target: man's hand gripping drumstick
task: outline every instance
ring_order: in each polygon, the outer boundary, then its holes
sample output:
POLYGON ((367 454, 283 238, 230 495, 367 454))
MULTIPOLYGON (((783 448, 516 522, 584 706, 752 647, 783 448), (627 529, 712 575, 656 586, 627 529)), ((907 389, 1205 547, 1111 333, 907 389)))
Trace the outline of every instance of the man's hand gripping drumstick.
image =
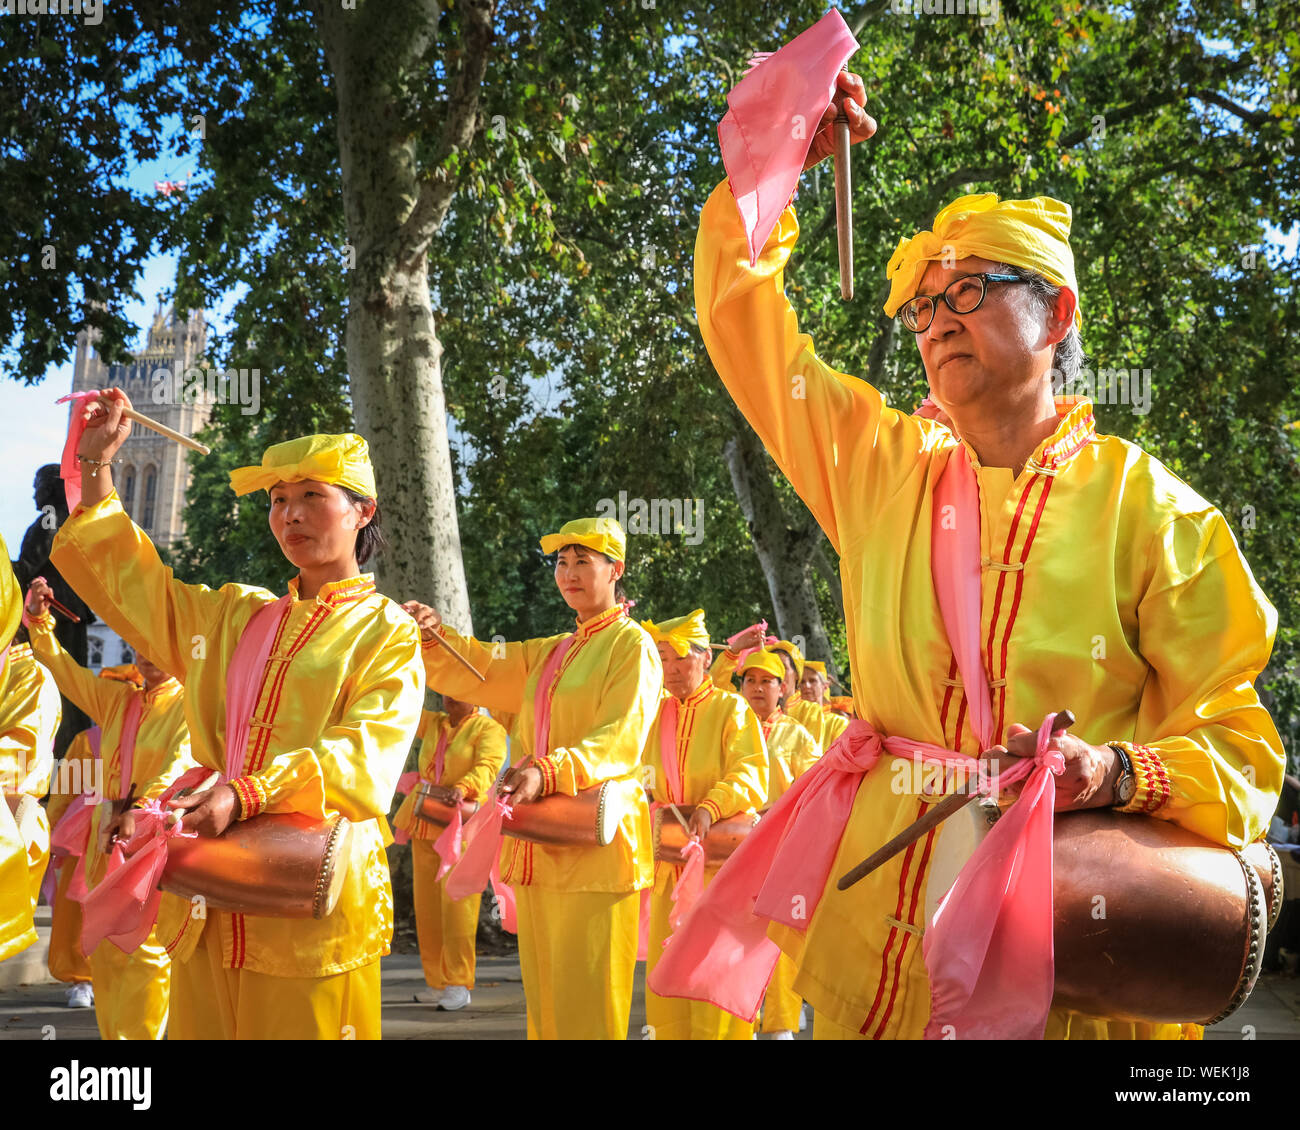
MULTIPOLYGON (((1114 803, 1114 788, 1120 766, 1110 746, 1093 746, 1066 732, 1076 721, 1071 711, 1064 710, 1057 713, 1049 745, 1061 753, 1065 762, 1063 772, 1056 778, 1055 811, 1068 811, 1109 806, 1114 803)), ((976 783, 967 791, 958 791, 933 807, 922 817, 838 880, 838 889, 846 890, 980 795, 976 783)), ((1036 755, 1037 733, 1018 723, 1009 727, 1006 745, 995 746, 984 754, 994 775, 1020 760, 1036 755)), ((1013 800, 1023 786, 1020 781, 1003 795, 1007 801, 1013 800)))

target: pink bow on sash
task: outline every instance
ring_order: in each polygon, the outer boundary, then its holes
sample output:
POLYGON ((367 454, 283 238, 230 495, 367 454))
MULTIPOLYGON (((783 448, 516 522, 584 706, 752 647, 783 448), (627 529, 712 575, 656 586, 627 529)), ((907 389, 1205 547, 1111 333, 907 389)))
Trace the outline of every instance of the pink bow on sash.
POLYGON ((831 9, 816 23, 753 68, 727 94, 729 109, 718 125, 719 144, 736 203, 745 226, 752 265, 794 192, 817 126, 836 89, 836 75, 859 45, 838 11, 831 9))
MULTIPOLYGON (((514 892, 500 880, 499 861, 503 819, 510 811, 509 800, 495 789, 465 827, 464 834, 468 845, 460 859, 447 874, 446 887, 448 895, 454 900, 480 893, 490 879, 502 913, 504 928, 513 934, 516 919, 514 892)), ((534 749, 544 757, 550 750, 551 693, 565 655, 577 643, 578 635, 574 633, 560 641, 547 657, 534 691, 534 749)))
MULTIPOLYGON (((178 835, 189 839, 198 833, 181 832, 181 823, 169 823, 166 803, 183 789, 197 786, 207 779, 211 771, 199 765, 186 772, 155 801, 149 801, 135 810, 136 830, 127 843, 114 845, 105 878, 83 900, 83 952, 88 953, 105 937, 129 954, 139 947, 155 924, 162 892, 157 885, 167 864, 167 841, 178 835)), ((226 759, 221 781, 226 782, 244 773, 249 728, 280 617, 293 599, 286 595, 259 608, 245 626, 226 672, 226 759)), ((128 758, 123 754, 123 781, 127 781, 128 758)))
MULTIPOLYGON (((930 981, 932 1007, 925 1038, 994 1039, 1042 1039, 1054 987, 1053 912, 1053 816, 1055 792, 1051 777, 1064 771, 1063 755, 1049 749, 1053 714, 1039 726, 1035 758, 1022 761, 1001 775, 1000 788, 1029 776, 1019 797, 983 840, 937 908, 923 939, 923 953, 930 981)), ((980 512, 976 477, 963 444, 954 449, 934 491, 932 526, 932 575, 946 631, 962 679, 971 723, 983 749, 992 745, 991 698, 987 674, 980 657, 980 512)))

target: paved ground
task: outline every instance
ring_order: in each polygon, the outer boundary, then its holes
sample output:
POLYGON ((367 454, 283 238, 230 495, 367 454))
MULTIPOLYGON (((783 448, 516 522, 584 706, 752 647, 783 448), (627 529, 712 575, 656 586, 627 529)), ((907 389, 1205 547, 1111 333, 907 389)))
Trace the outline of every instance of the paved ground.
MULTIPOLYGON (((412 1001, 412 992, 424 986, 417 955, 397 954, 383 960, 384 1038, 398 1040, 520 1040, 525 1038, 525 1010, 518 964, 514 957, 484 956, 479 959, 479 982, 470 1005, 459 1013, 446 1013, 412 1001)), ((64 1004, 64 986, 50 983, 0 989, 0 1039, 98 1039, 93 1010, 70 1010, 64 1004)), ((1209 1040, 1256 1040, 1300 1039, 1300 977, 1266 974, 1245 1006, 1237 1014, 1206 1034, 1209 1040)), ((630 1032, 637 1039, 644 1023, 643 966, 639 966, 630 1032)), ((798 1039, 812 1038, 812 1024, 798 1039)))
MULTIPOLYGON (((398 953, 383 960, 383 1038, 395 1040, 523 1040, 526 1036, 525 1006, 518 962, 513 953, 481 953, 478 960, 478 984, 466 1009, 450 1014, 412 1000, 414 991, 425 987, 417 953, 398 953)), ((93 1011, 66 1008, 64 985, 52 982, 18 984, 14 982, 46 976, 43 955, 48 934, 48 907, 38 907, 37 926, 42 939, 26 953, 0 965, 0 1040, 49 1038, 83 1040, 99 1038, 93 1011)), ((1209 1040, 1275 1040, 1300 1039, 1300 975, 1264 974, 1248 1002, 1231 1018, 1205 1033, 1209 1040)), ((638 964, 629 1034, 634 1039, 642 1038, 644 1019, 644 964, 638 964)), ((795 1038, 811 1040, 816 1017, 810 1017, 808 1029, 795 1038)))
MULTIPOLYGON (((478 984, 467 1009, 451 1014, 413 1001, 412 994, 425 986, 417 954, 395 954, 383 960, 383 1030, 385 1040, 523 1040, 526 1036, 525 1006, 518 962, 513 956, 480 956, 478 964, 478 984)), ((93 1010, 68 1009, 65 1004, 65 987, 57 982, 0 988, 0 1040, 53 1038, 77 1040, 99 1039, 93 1010)), ((644 1022, 643 965, 638 965, 630 1030, 632 1038, 640 1038, 644 1022)), ((811 1027, 797 1038, 811 1039, 811 1027)))

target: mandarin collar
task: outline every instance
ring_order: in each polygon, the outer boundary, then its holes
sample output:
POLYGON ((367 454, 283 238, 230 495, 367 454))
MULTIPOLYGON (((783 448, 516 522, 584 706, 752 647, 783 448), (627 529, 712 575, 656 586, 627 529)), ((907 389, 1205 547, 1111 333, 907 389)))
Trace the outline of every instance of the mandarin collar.
POLYGON ((575 633, 581 637, 586 638, 605 628, 626 616, 626 607, 621 604, 616 604, 610 608, 586 620, 577 623, 575 633))
MULTIPOLYGON (((369 572, 348 579, 326 583, 322 585, 315 599, 317 604, 332 608, 360 599, 375 592, 374 575, 369 572)), ((296 603, 299 599, 300 575, 289 579, 288 590, 296 603)))
MULTIPOLYGON (((1076 456, 1096 438, 1095 421, 1092 402, 1086 397, 1061 395, 1053 398, 1058 420, 1056 429, 1038 444, 1024 465, 1025 471, 1053 476, 1070 464, 1076 456)), ((972 468, 979 470, 982 466, 973 448, 963 440, 958 441, 966 448, 972 468)))

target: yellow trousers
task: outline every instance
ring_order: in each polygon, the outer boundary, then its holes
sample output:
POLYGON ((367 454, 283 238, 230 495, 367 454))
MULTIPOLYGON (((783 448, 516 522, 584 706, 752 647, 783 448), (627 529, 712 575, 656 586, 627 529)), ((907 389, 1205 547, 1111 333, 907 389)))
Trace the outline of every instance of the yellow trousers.
POLYGON ((627 1039, 638 941, 639 892, 557 892, 521 885, 515 886, 520 964, 527 1005, 527 1033, 529 1039, 627 1039))
MULTIPOLYGON (((645 994, 647 1028, 646 1038, 673 1040, 753 1040, 753 1025, 711 1004, 683 999, 662 997, 647 989, 645 994)), ((662 956, 664 943, 671 933, 668 920, 672 906, 671 889, 652 895, 647 961, 647 978, 662 956)))
POLYGON ((760 1026, 761 1033, 773 1033, 786 1030, 798 1032, 802 997, 792 988, 797 972, 795 965, 789 956, 782 952, 764 996, 760 1026))
POLYGON ((476 969, 476 939, 481 893, 456 902, 447 896, 443 881, 436 878, 440 860, 431 840, 411 839, 415 917, 421 961, 426 982, 431 988, 440 989, 453 985, 474 989, 476 969))
POLYGON ((89 959, 94 991, 96 1018, 102 1040, 157 1040, 162 1038, 168 1023, 171 961, 152 930, 145 942, 132 954, 124 953, 110 941, 100 942, 89 959))
POLYGON ((220 940, 210 921, 189 961, 174 963, 172 970, 172 1014, 168 1039, 289 1039, 296 1040, 379 1039, 381 1035, 381 984, 379 960, 344 973, 321 977, 278 977, 223 966, 220 940))
POLYGON ((51 930, 47 962, 50 973, 56 980, 69 983, 88 982, 92 979, 91 965, 80 949, 82 918, 81 905, 67 896, 67 892, 77 861, 76 857, 66 857, 60 861, 55 899, 52 908, 51 930))

